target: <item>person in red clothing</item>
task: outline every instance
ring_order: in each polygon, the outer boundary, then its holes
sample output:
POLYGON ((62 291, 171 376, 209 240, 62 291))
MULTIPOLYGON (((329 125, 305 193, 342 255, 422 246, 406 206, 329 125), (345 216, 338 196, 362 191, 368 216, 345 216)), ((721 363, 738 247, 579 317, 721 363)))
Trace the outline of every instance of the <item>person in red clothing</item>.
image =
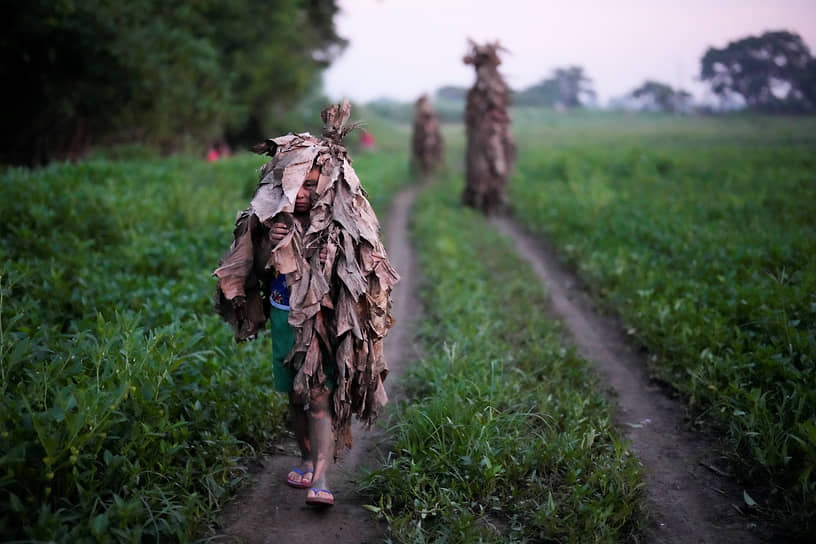
POLYGON ((217 149, 213 146, 211 146, 208 151, 206 157, 208 162, 215 162, 219 157, 219 153, 217 149))
POLYGON ((367 131, 362 131, 360 137, 360 144, 363 149, 373 149, 375 145, 374 137, 372 133, 367 131))

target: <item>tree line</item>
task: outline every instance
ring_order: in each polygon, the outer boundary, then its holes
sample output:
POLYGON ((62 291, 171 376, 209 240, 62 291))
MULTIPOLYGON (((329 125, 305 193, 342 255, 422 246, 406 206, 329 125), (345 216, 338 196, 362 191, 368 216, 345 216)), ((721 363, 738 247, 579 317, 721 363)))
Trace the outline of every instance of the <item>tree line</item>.
POLYGON ((319 89, 319 74, 341 51, 346 43, 336 32, 333 19, 338 10, 335 0, 196 0, 121 2, 102 0, 33 0, 6 5, 0 35, 0 74, 13 93, 7 106, 0 155, 1 162, 32 165, 80 154, 92 145, 138 141, 170 151, 224 137, 236 143, 256 141, 285 127, 287 117, 297 113, 296 103, 319 89))
MULTIPOLYGON (((811 113, 816 111, 816 60, 800 36, 786 31, 771 31, 758 36, 751 36, 731 42, 722 48, 710 47, 701 58, 700 81, 706 82, 725 108, 744 107, 750 111, 780 113, 811 113)), ((568 66, 554 69, 550 76, 533 85, 514 93, 514 104, 567 109, 594 105, 596 97, 591 80, 581 66, 568 66)), ((620 106, 641 110, 688 113, 694 108, 693 97, 689 92, 658 81, 647 80, 614 103, 620 106)), ((463 89, 449 86, 438 89, 437 98, 441 100, 454 100, 465 93, 463 89)))
MULTIPOLYGON (((334 17, 338 11, 336 0, 198 0, 119 2, 104 0, 34 0, 9 4, 0 23, 0 75, 11 90, 0 147, 0 163, 33 165, 81 155, 94 145, 138 142, 167 151, 205 145, 221 138, 234 146, 248 144, 295 125, 310 128, 313 111, 325 105, 319 79, 321 71, 340 54, 347 42, 336 33, 334 17)), ((791 32, 776 31, 737 40, 722 48, 709 48, 702 59, 700 77, 724 103, 764 112, 809 113, 816 110, 816 61, 801 37, 791 32)), ((537 84, 513 93, 513 103, 566 109, 594 105, 596 97, 591 80, 580 66, 559 67, 537 84)), ((648 81, 625 96, 628 104, 638 109, 684 113, 693 107, 690 93, 656 81, 648 81)), ((449 101, 464 98, 464 88, 443 87, 436 98, 449 101)))

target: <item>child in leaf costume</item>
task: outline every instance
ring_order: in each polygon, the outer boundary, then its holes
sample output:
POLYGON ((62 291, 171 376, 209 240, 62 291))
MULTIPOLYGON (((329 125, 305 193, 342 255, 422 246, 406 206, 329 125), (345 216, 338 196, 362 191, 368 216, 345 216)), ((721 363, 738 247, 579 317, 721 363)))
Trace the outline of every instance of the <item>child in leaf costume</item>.
MULTIPOLYGON (((324 482, 330 454, 335 458, 344 447, 351 447, 351 414, 371 425, 388 400, 383 384, 388 372, 382 342, 392 324, 390 292, 399 277, 391 265, 379 236, 379 225, 341 140, 354 127, 347 124, 351 108, 347 102, 323 110, 323 139, 306 134, 290 134, 263 142, 253 149, 273 158, 261 168, 259 185, 249 207, 237 216, 231 247, 217 268, 216 310, 234 329, 237 342, 253 337, 264 327, 268 316, 289 306, 287 320, 295 338, 281 365, 292 382, 283 387, 276 368, 276 385, 290 393, 290 403, 295 419, 295 432, 302 454, 302 464, 287 475, 289 485, 308 488, 307 504, 333 504, 333 499, 324 482)), ((275 337, 275 351, 286 340, 275 337)))

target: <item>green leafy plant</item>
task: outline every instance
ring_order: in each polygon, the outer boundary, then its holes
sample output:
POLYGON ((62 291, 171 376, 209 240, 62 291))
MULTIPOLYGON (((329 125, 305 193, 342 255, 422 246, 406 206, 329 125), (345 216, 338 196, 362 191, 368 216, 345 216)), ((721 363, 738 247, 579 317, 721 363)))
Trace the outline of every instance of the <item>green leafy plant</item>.
MULTIPOLYGON (((236 346, 228 329, 213 313, 211 297, 215 281, 209 276, 230 240, 235 211, 244 208, 258 180, 254 170, 265 161, 262 157, 243 155, 211 164, 190 157, 150 158, 111 161, 101 158, 75 165, 55 164, 40 170, 9 169, 0 174, 3 197, 0 202, 0 393, 0 539, 66 542, 189 540, 204 531, 245 474, 242 458, 254 454, 279 432, 287 400, 273 389, 269 337, 236 346)), ((386 153, 384 164, 355 166, 378 207, 387 203, 401 178, 394 173, 407 165, 407 146, 402 154, 386 153)))

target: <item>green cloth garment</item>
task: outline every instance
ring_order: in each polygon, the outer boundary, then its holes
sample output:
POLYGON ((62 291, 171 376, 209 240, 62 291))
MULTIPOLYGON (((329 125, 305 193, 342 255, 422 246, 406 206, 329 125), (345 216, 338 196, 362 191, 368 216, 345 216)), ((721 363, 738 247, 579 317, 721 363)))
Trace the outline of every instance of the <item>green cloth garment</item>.
MULTIPOLYGON (((288 322, 289 311, 271 307, 269 316, 270 330, 273 341, 273 377, 276 391, 288 393, 293 391, 293 382, 297 371, 282 364, 293 345, 295 338, 295 330, 288 322)), ((331 364, 324 364, 323 369, 326 376, 326 386, 333 392, 336 386, 335 369, 331 364)))

